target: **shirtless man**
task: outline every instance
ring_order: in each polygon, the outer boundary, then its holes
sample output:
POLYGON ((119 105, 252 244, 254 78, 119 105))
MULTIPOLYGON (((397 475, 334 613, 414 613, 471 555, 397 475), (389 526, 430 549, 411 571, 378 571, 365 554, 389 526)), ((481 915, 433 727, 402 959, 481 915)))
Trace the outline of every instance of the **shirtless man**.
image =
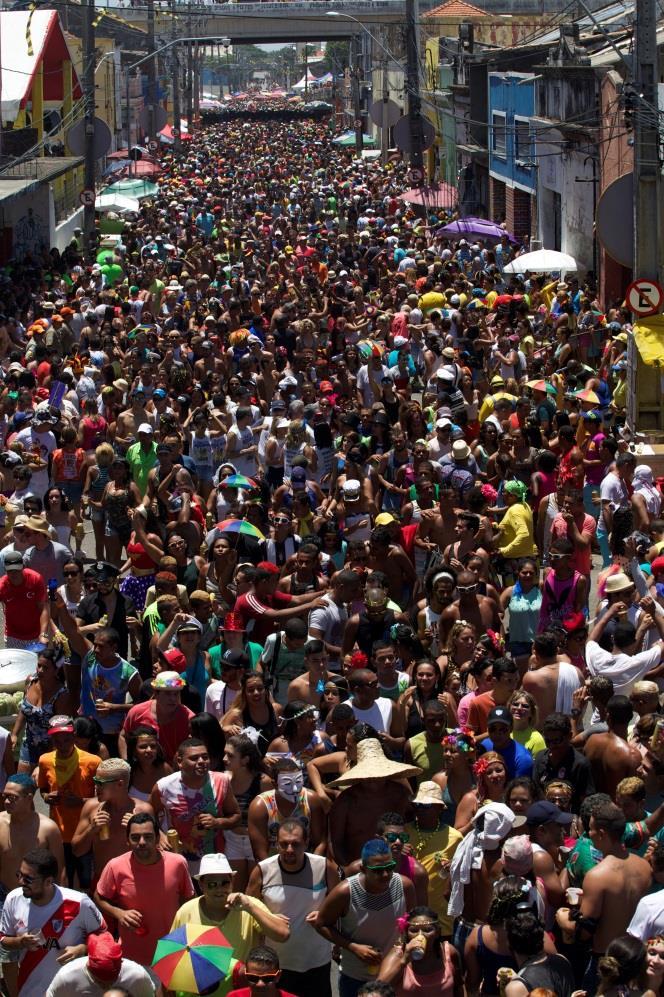
POLYGON ((130 407, 119 414, 115 427, 114 436, 114 442, 124 451, 138 438, 137 434, 139 425, 146 422, 155 427, 155 417, 153 413, 149 412, 146 407, 147 401, 145 392, 141 387, 137 387, 132 390, 130 407))
MULTIPOLYGON (((8 893, 16 888, 18 871, 25 854, 36 847, 46 848, 56 857, 61 874, 64 868, 64 853, 62 837, 58 827, 50 818, 37 812, 34 806, 34 797, 38 786, 30 776, 22 773, 8 776, 7 782, 1 795, 5 808, 0 814, 0 911, 8 893)), ((0 946, 0 961, 5 984, 9 993, 18 993, 18 958, 14 959, 14 953, 0 946)))
POLYGON ((530 670, 523 675, 522 681, 523 689, 531 694, 536 702, 540 721, 553 712, 570 713, 572 708, 572 698, 575 691, 583 685, 583 677, 578 668, 571 664, 560 660, 558 654, 556 636, 548 630, 536 635, 533 646, 533 654, 530 660, 530 670))
POLYGON ((565 867, 566 855, 561 850, 564 836, 563 829, 568 828, 574 819, 572 814, 563 812, 556 804, 548 801, 538 801, 528 808, 526 814, 528 833, 533 846, 533 873, 543 885, 547 905, 553 911, 564 902, 565 896, 560 876, 565 867))
POLYGON ((622 841, 626 825, 625 815, 614 803, 606 803, 595 808, 590 818, 589 834, 593 847, 603 854, 603 859, 586 873, 583 882, 583 892, 578 919, 572 920, 569 915, 569 908, 560 908, 555 918, 564 931, 574 932, 577 943, 587 946, 592 951, 581 988, 595 994, 598 978, 596 965, 611 941, 625 933, 638 903, 651 887, 652 871, 648 862, 628 851, 622 841))
POLYGON ((455 530, 456 518, 456 490, 441 485, 439 493, 439 505, 430 510, 423 510, 421 519, 416 534, 416 540, 422 541, 421 546, 428 546, 429 551, 438 549, 442 552, 457 539, 455 530))
POLYGON ((461 619, 473 625, 478 635, 485 634, 489 628, 497 632, 501 631, 501 622, 498 607, 492 598, 477 595, 478 584, 476 576, 472 573, 465 570, 457 576, 457 590, 459 594, 459 598, 442 611, 440 619, 440 631, 441 641, 445 644, 454 623, 461 619))
POLYGON ((88 800, 84 803, 78 825, 72 840, 72 846, 75 857, 86 854, 92 846, 95 874, 97 878, 108 861, 127 851, 126 824, 132 815, 139 812, 153 813, 152 805, 135 799, 127 794, 131 769, 128 763, 119 758, 110 758, 101 762, 95 775, 96 797, 88 800))
MULTIPOLYGON (((409 805, 412 793, 405 781, 396 775, 387 777, 371 777, 368 770, 362 778, 346 787, 333 803, 329 819, 329 841, 335 860, 339 866, 345 867, 359 858, 367 835, 367 828, 375 827, 384 813, 391 812, 404 816, 409 805)), ((395 768, 402 768, 406 774, 413 767, 392 763, 395 768)))
POLYGON ((480 526, 480 517, 472 513, 461 511, 457 513, 454 529, 456 540, 444 549, 444 562, 460 572, 464 569, 463 559, 473 551, 477 551, 485 564, 489 562, 489 554, 481 545, 482 539, 479 534, 480 526))
POLYGON ((636 775, 641 762, 642 756, 636 746, 628 743, 628 725, 632 717, 632 706, 628 697, 620 695, 613 695, 607 705, 606 720, 609 730, 605 733, 592 734, 585 743, 584 752, 590 763, 597 792, 607 793, 615 801, 617 787, 621 780, 636 775))
POLYGON ((376 527, 371 532, 369 544, 369 557, 368 566, 370 571, 377 570, 383 572, 387 577, 389 597, 400 606, 406 604, 408 600, 403 596, 407 592, 411 592, 416 580, 415 570, 412 562, 400 545, 391 543, 389 529, 385 527, 376 527))
POLYGON ((321 689, 329 679, 334 678, 334 674, 327 669, 328 659, 324 641, 315 638, 308 640, 304 647, 304 663, 307 671, 293 679, 288 685, 288 702, 295 700, 301 700, 317 707, 321 704, 321 689))

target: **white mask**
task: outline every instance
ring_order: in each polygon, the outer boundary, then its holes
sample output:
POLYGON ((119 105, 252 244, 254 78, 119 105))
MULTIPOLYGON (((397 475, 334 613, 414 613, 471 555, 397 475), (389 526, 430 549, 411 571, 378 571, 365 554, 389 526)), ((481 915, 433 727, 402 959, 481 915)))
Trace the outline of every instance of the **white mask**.
POLYGON ((295 801, 298 797, 304 785, 304 778, 302 772, 284 772, 277 775, 277 787, 279 792, 289 801, 295 801))

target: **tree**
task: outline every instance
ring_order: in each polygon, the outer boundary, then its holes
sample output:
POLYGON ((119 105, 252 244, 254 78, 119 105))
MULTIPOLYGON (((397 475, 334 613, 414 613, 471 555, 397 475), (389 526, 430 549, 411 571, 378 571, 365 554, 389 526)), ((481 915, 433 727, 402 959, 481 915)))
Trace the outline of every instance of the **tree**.
POLYGON ((325 72, 330 72, 337 76, 349 65, 350 49, 348 40, 328 41, 325 48, 325 57, 322 64, 325 72))

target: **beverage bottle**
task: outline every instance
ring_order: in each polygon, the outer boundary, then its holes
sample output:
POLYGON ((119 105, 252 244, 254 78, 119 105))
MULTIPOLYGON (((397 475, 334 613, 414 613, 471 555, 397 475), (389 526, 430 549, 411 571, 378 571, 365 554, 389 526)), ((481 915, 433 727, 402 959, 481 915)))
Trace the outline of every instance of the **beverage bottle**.
POLYGON ((415 946, 410 950, 410 954, 413 961, 419 961, 424 958, 426 947, 426 938, 422 932, 419 932, 414 938, 415 946))

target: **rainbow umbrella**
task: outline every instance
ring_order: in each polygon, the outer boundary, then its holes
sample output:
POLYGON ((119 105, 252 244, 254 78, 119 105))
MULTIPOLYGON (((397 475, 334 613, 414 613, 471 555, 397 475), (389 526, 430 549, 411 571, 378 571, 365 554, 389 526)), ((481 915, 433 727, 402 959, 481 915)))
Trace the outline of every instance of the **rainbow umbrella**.
POLYGON ((526 382, 527 386, 532 390, 536 390, 553 395, 557 395, 557 389, 552 385, 543 380, 533 380, 526 382))
POLYGON ((584 389, 574 393, 574 397, 582 401, 595 405, 600 405, 600 399, 596 393, 590 389, 584 389))
POLYGON ((384 352, 384 346, 382 343, 368 340, 362 340, 357 343, 358 350, 364 359, 368 359, 372 357, 382 357, 384 352))
POLYGON ((220 531, 222 534, 233 533, 244 535, 260 540, 265 540, 264 534, 259 530, 246 520, 234 519, 231 518, 220 522, 216 525, 216 529, 220 531))
POLYGON ((232 958, 233 950, 226 938, 218 928, 195 924, 185 924, 158 941, 151 966, 164 985, 171 990, 200 994, 226 979, 232 968, 232 958))
POLYGON ((235 488, 256 489, 258 486, 254 480, 242 474, 233 474, 224 479, 220 483, 221 487, 235 488))

